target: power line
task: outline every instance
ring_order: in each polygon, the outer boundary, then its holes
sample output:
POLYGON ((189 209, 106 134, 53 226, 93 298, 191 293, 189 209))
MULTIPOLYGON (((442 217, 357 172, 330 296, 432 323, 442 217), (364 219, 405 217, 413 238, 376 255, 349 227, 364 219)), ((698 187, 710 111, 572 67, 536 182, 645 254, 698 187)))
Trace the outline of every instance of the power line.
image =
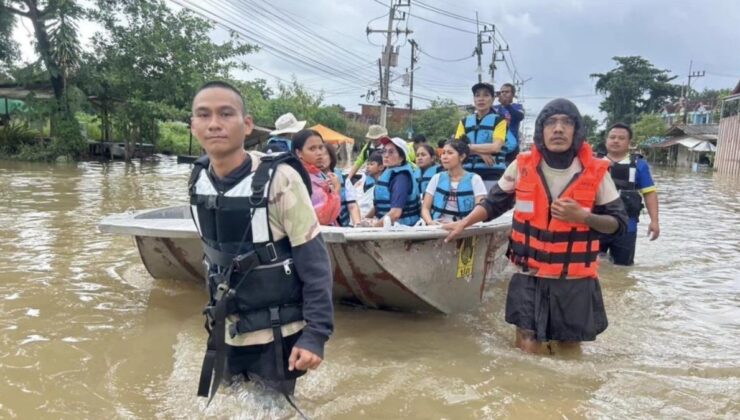
POLYGON ((418 51, 422 54, 432 59, 444 62, 458 62, 470 59, 475 55, 473 54, 460 58, 456 59, 449 59, 436 57, 432 55, 427 53, 423 50, 419 48, 418 51))
POLYGON ((273 40, 263 34, 257 33, 248 29, 242 25, 234 22, 198 5, 196 5, 187 0, 170 0, 173 2, 189 10, 225 27, 229 30, 234 32, 261 46, 269 54, 281 59, 287 60, 299 65, 312 71, 322 72, 334 78, 339 79, 352 83, 364 83, 364 80, 353 75, 339 73, 328 68, 325 63, 322 63, 297 51, 288 49, 291 48, 279 44, 275 45, 273 40))

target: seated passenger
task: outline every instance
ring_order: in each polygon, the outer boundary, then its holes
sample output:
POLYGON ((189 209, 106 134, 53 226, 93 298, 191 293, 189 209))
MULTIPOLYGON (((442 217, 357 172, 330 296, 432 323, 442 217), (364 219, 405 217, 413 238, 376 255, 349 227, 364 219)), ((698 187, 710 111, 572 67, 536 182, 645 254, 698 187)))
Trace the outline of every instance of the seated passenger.
POLYGON ((337 224, 344 227, 358 225, 361 219, 359 207, 356 199, 354 187, 349 180, 346 180, 340 168, 336 168, 337 162, 337 156, 336 151, 333 145, 329 144, 324 147, 325 152, 323 157, 319 162, 319 168, 325 175, 329 176, 332 174, 336 177, 340 186, 341 211, 337 220, 337 224))
POLYGON ((373 202, 374 198, 374 185, 384 170, 383 164, 382 151, 376 151, 369 155, 364 173, 359 181, 355 185, 355 190, 358 194, 357 198, 360 210, 360 214, 366 217, 374 206, 373 202))
POLYGON ((421 215, 427 225, 440 224, 460 220, 469 214, 477 203, 481 202, 487 194, 484 183, 480 175, 464 170, 463 163, 470 153, 469 146, 465 137, 457 140, 448 142, 444 145, 441 160, 444 171, 434 175, 430 180, 424 195, 422 206, 421 215))
POLYGON ((415 178, 417 183, 418 183, 420 196, 423 195, 429 182, 433 175, 443 170, 442 167, 435 162, 436 153, 433 147, 426 143, 420 143, 416 149, 416 162, 417 168, 415 171, 415 178))
POLYGON ((325 144, 320 134, 316 130, 300 130, 293 136, 291 148, 293 153, 300 159, 310 176, 312 187, 311 199, 319 221, 320 225, 335 225, 341 209, 340 188, 339 182, 334 174, 325 175, 319 168, 325 155, 325 144))
POLYGON ((414 181, 413 170, 407 159, 408 149, 404 140, 398 137, 391 139, 386 137, 380 140, 383 145, 383 163, 385 170, 377 181, 374 190, 374 206, 368 216, 377 218, 371 224, 376 227, 381 227, 388 223, 383 220, 388 219, 391 224, 396 223, 412 226, 420 219, 420 207, 418 185, 414 181))
POLYGON ((368 192, 373 187, 385 168, 383 165, 383 155, 381 150, 372 153, 369 157, 366 165, 365 172, 361 181, 363 192, 368 192))

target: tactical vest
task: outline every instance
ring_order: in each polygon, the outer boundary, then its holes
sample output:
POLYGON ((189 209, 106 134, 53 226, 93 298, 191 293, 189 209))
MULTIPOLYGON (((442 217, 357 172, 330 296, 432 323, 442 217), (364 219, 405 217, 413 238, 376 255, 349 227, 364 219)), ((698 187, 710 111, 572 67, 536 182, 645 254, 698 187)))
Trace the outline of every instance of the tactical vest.
POLYGON ((225 342, 227 316, 238 315, 238 321, 231 324, 228 332, 231 336, 264 329, 272 329, 276 352, 280 352, 278 372, 283 378, 268 379, 284 379, 281 326, 302 320, 302 282, 293 264, 291 247, 288 237, 274 242, 268 215, 268 197, 271 181, 279 164, 287 164, 299 171, 310 193, 310 180, 301 163, 290 153, 264 155, 257 170, 226 191, 218 191, 209 168, 210 163, 206 155, 195 162, 189 184, 191 213, 204 247, 210 301, 204 312, 207 316, 206 327, 209 332, 208 344, 201 374, 198 395, 212 398, 218 389, 224 369, 227 349, 225 342))
POLYGON ((550 197, 549 189, 540 173, 539 166, 542 159, 540 152, 536 148, 517 156, 517 166, 516 197, 508 255, 512 262, 527 270, 536 268, 538 277, 575 278, 597 278, 599 244, 599 233, 592 230, 585 224, 566 222, 552 217, 550 207, 555 198, 570 198, 589 211, 593 209, 598 191, 609 165, 606 161, 593 158, 589 144, 583 144, 578 154, 583 169, 558 197, 550 197))
POLYGON ((454 212, 446 209, 447 204, 451 193, 451 178, 446 170, 445 172, 440 173, 436 190, 434 194, 431 213, 432 219, 436 220, 440 218, 444 215, 452 216, 453 220, 460 220, 469 214, 473 209, 475 205, 475 199, 472 181, 474 173, 466 172, 460 180, 455 193, 455 197, 457 202, 458 210, 454 212))
POLYGON ((418 184, 414 182, 413 171, 408 163, 403 165, 385 169, 381 176, 375 185, 374 196, 375 216, 380 219, 391 210, 391 197, 390 184, 393 178, 400 173, 405 172, 410 175, 410 181, 411 188, 401 215, 397 222, 404 225, 412 226, 420 219, 420 205, 418 189, 418 184))
POLYGON ((624 203, 627 214, 630 218, 638 218, 643 207, 642 195, 637 191, 635 179, 637 170, 636 163, 637 156, 631 154, 627 165, 617 162, 612 162, 610 172, 613 180, 620 194, 620 197, 624 203))

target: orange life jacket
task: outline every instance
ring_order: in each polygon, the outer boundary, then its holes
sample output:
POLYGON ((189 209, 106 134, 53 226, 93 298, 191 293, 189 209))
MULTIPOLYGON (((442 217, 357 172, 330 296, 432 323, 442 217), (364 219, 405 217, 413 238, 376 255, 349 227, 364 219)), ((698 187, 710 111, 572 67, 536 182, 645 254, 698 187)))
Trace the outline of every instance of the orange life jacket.
MULTIPOLYGON (((597 278, 599 245, 598 233, 592 230, 585 224, 566 222, 552 217, 550 209, 552 201, 549 190, 539 169, 542 155, 535 147, 529 152, 517 155, 517 164, 516 201, 508 255, 512 262, 524 268, 537 270, 537 277, 574 278, 597 278)), ((597 192, 609 165, 607 161, 593 158, 591 148, 588 144, 583 144, 577 156, 584 169, 574 177, 558 198, 572 198, 585 209, 592 211, 597 192)))

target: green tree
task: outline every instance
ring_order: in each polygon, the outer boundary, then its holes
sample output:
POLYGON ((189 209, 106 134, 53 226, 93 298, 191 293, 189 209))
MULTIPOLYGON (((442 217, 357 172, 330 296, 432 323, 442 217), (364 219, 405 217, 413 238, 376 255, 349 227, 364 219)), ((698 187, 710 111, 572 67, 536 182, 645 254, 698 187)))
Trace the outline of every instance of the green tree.
POLYGON ((632 125, 633 133, 633 143, 638 146, 642 145, 648 138, 656 136, 661 136, 666 132, 667 127, 662 117, 657 114, 645 114, 640 117, 639 121, 632 125))
POLYGON ((464 114, 452 100, 434 100, 428 109, 420 111, 420 115, 414 117, 413 124, 414 133, 424 134, 430 143, 434 144, 441 139, 447 139, 455 133, 458 123, 464 114))
POLYGON ((587 138, 590 144, 595 146, 603 140, 600 135, 598 131, 599 121, 595 118, 589 115, 585 114, 583 115, 584 125, 586 126, 587 138))
MULTIPOLYGON (((9 73, 10 67, 19 57, 19 51, 17 43, 12 39, 12 33, 15 23, 15 15, 6 11, 6 10, 0 7, 0 82, 10 80, 10 75, 9 73)), ((5 0, 0 0, 0 6, 4 1, 5 0)))
POLYGON ((84 16, 84 10, 74 0, 48 0, 44 1, 28 0, 6 0, 0 2, 0 11, 28 19, 33 27, 36 40, 35 47, 41 61, 48 72, 49 78, 56 98, 60 106, 65 113, 69 111, 65 98, 67 77, 77 67, 80 52, 77 31, 76 20, 84 16))
POLYGON ((677 77, 669 75, 670 71, 655 68, 648 60, 638 56, 630 56, 626 57, 612 57, 618 66, 606 73, 594 73, 589 76, 596 79, 595 91, 606 96, 600 105, 600 110, 607 114, 607 125, 620 121, 630 124, 635 123, 641 114, 657 112, 668 102, 677 98, 680 94, 681 86, 669 83, 677 77))
POLYGON ((185 9, 175 13, 161 0, 131 0, 118 2, 99 0, 98 9, 91 15, 102 24, 106 31, 94 34, 92 51, 83 55, 85 65, 78 82, 87 95, 99 98, 99 106, 106 126, 106 114, 110 114, 112 127, 126 144, 126 159, 130 158, 137 142, 147 141, 155 143, 158 136, 158 120, 186 121, 194 92, 207 80, 229 80, 233 69, 248 69, 238 58, 255 50, 254 46, 242 43, 233 32, 229 40, 220 44, 212 42, 209 35, 214 26, 211 22, 200 18, 185 9))

